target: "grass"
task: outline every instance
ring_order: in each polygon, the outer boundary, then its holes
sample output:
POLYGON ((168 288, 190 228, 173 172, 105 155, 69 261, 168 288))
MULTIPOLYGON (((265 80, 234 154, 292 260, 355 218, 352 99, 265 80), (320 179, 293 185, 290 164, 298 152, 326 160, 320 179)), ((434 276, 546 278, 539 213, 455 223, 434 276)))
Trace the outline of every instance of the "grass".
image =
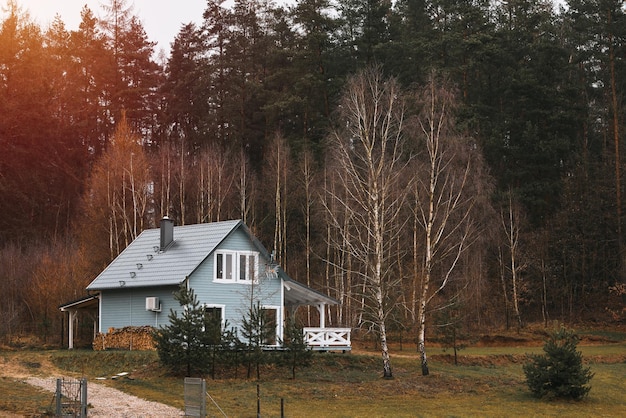
POLYGON ((49 392, 38 389, 26 383, 10 378, 2 376, 0 379, 0 405, 0 417, 6 416, 2 412, 20 413, 23 416, 37 416, 49 414, 53 411, 54 403, 53 394, 49 392))
MULTIPOLYGON (((603 342, 578 346, 595 374, 589 396, 581 402, 554 401, 548 402, 533 398, 525 384, 522 368, 526 353, 541 353, 542 345, 503 347, 469 347, 459 352, 460 366, 453 365, 451 353, 438 348, 429 349, 431 375, 422 377, 418 357, 410 347, 392 350, 393 380, 382 380, 380 355, 375 348, 364 348, 349 354, 333 353, 315 354, 313 366, 298 371, 296 380, 292 380, 287 369, 274 366, 264 368, 259 384, 262 416, 279 416, 283 398, 285 415, 292 417, 379 417, 556 416, 584 417, 591 416, 620 416, 626 408, 626 361, 626 343, 608 339, 603 342)), ((183 379, 169 375, 160 368, 156 353, 115 351, 105 352, 54 350, 42 351, 0 352, 0 366, 17 365, 22 374, 33 375, 43 374, 85 376, 92 382, 97 377, 107 377, 104 383, 140 397, 183 408, 183 379), (111 376, 123 371, 130 372, 132 379, 110 380, 111 376)), ((257 381, 230 378, 215 380, 207 379, 207 391, 228 416, 256 417, 257 395, 257 381)), ((0 378, 0 416, 4 411, 30 416, 45 414, 51 403, 50 394, 5 376, 0 378)), ((220 416, 218 409, 209 401, 207 407, 210 416, 220 416)))

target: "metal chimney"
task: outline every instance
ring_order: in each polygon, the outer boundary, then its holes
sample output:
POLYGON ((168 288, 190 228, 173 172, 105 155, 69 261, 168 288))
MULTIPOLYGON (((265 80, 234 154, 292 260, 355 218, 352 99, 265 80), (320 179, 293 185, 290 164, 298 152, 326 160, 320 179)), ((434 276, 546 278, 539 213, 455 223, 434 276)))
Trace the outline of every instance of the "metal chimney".
POLYGON ((168 246, 173 242, 173 237, 174 221, 167 216, 162 218, 160 225, 160 251, 165 251, 168 246))

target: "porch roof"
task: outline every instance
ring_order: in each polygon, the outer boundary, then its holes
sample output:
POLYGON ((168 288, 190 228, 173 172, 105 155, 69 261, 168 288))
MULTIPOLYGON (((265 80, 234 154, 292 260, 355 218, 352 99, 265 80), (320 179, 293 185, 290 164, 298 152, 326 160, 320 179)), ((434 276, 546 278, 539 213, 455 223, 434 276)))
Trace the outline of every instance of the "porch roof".
POLYGON ((285 274, 280 274, 283 280, 284 296, 284 303, 288 306, 295 306, 308 305, 315 306, 323 304, 326 305, 339 305, 340 301, 324 294, 296 281, 287 275, 285 274))
POLYGON ((59 306, 59 309, 64 312, 67 311, 83 309, 98 309, 98 295, 89 295, 79 299, 69 302, 63 304, 59 306))

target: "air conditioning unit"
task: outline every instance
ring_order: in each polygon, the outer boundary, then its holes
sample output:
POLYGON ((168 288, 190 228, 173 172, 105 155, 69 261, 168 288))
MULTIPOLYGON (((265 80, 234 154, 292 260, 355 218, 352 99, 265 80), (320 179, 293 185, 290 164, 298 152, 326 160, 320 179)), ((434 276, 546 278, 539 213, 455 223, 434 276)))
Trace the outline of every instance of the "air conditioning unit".
POLYGON ((146 300, 146 310, 149 311, 157 312, 161 312, 161 306, 159 302, 159 298, 157 297, 147 297, 146 300))

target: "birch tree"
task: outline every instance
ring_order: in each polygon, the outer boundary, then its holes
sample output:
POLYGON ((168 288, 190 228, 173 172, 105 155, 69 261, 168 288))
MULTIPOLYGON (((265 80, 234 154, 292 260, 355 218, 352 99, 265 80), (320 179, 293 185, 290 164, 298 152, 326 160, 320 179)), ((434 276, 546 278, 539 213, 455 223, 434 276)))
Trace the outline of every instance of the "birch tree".
POLYGON ((349 82, 340 107, 340 126, 330 134, 330 148, 334 161, 335 178, 338 183, 335 188, 327 187, 325 204, 332 227, 339 233, 328 237, 336 237, 333 246, 341 249, 345 257, 350 258, 352 273, 361 279, 365 310, 363 318, 378 334, 381 346, 384 378, 392 378, 392 370, 387 341, 387 321, 390 310, 388 296, 395 283, 394 266, 397 260, 394 255, 396 248, 394 238, 401 228, 401 209, 405 201, 405 170, 407 161, 404 157, 402 132, 404 121, 404 110, 399 87, 395 80, 385 80, 378 69, 369 69, 353 77, 349 82))
POLYGON ((246 156, 242 148, 239 152, 239 157, 235 159, 235 167, 239 167, 239 171, 236 185, 235 186, 238 199, 239 216, 246 224, 251 226, 255 224, 256 222, 253 209, 255 204, 255 182, 249 159, 246 156))
POLYGON ((508 204, 504 206, 501 212, 501 224, 505 239, 504 245, 507 255, 507 263, 505 263, 503 255, 500 257, 502 277, 503 289, 505 293, 505 303, 508 303, 507 289, 506 280, 507 272, 509 272, 511 301, 516 321, 518 332, 522 326, 522 322, 520 308, 520 299, 522 287, 520 285, 520 274, 526 267, 526 263, 522 260, 520 252, 520 236, 522 220, 519 205, 515 202, 511 191, 509 189, 508 196, 508 204))
POLYGON ((432 74, 429 81, 417 97, 417 103, 422 106, 417 122, 417 147, 421 152, 416 165, 418 174, 414 189, 415 225, 419 225, 419 230, 414 236, 419 242, 414 243, 414 251, 421 251, 415 258, 419 263, 417 285, 417 344, 420 355, 423 376, 429 374, 426 350, 426 320, 429 306, 456 278, 460 269, 462 255, 472 242, 476 230, 471 216, 478 189, 470 185, 474 173, 479 171, 474 162, 478 164, 479 156, 475 145, 466 138, 456 132, 453 117, 454 96, 447 86, 438 82, 432 74))
POLYGON ((237 174, 231 153, 216 145, 210 145, 200 152, 197 170, 198 174, 195 175, 198 198, 198 211, 197 215, 198 223, 220 221, 226 219, 228 213, 234 212, 228 210, 228 203, 236 200, 235 184, 237 180, 237 174))
POLYGON ((290 151, 285 138, 278 132, 269 144, 264 171, 264 177, 271 181, 273 191, 272 195, 273 199, 273 207, 271 210, 268 202, 268 211, 274 215, 274 223, 273 248, 275 259, 279 264, 286 268, 287 264, 287 216, 288 182, 291 172, 289 155, 290 151))

